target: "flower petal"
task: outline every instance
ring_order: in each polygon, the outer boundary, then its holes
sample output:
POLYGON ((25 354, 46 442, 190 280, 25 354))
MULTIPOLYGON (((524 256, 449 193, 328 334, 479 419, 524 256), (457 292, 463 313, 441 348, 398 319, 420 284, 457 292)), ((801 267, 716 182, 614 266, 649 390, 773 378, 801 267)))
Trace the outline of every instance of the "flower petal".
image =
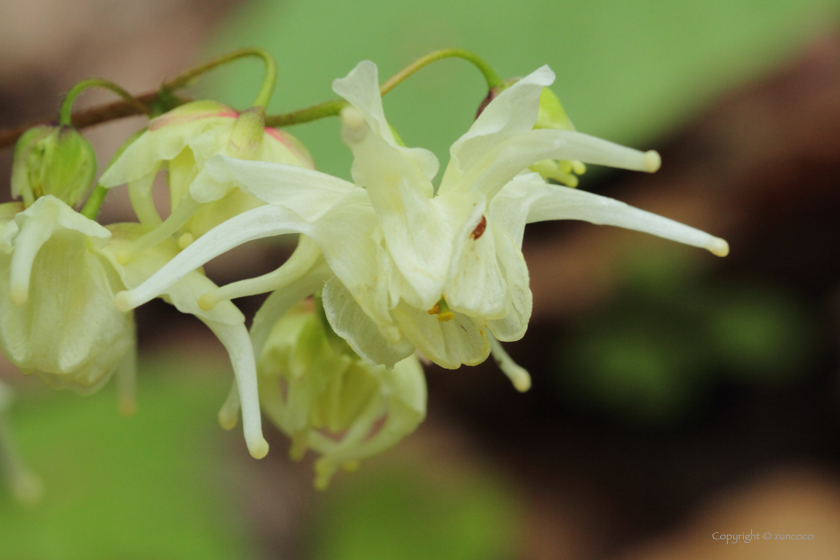
MULTIPOLYGON (((214 134, 222 134, 219 129, 234 128, 236 114, 227 109, 228 115, 214 117, 212 112, 203 113, 199 112, 180 121, 174 117, 187 112, 192 104, 187 104, 165 115, 159 119, 169 118, 166 122, 161 119, 162 126, 154 127, 155 121, 150 122, 150 128, 131 144, 105 172, 100 179, 100 184, 108 188, 142 179, 155 169, 159 162, 172 160, 188 146, 191 140, 210 129, 214 129, 214 134)), ((225 137, 229 137, 229 132, 225 137)))
POLYGON ((377 135, 364 122, 354 122, 346 108, 343 113, 345 142, 350 146, 355 155, 353 174, 357 184, 365 187, 381 224, 387 247, 398 269, 424 302, 431 305, 438 300, 450 264, 452 245, 451 240, 463 222, 470 208, 452 204, 442 204, 431 196, 433 189, 430 181, 422 176, 412 160, 406 157, 402 149, 391 145, 377 135))
POLYGON ((513 341, 521 339, 526 332, 531 315, 533 304, 532 295, 529 285, 529 272, 523 255, 518 244, 503 227, 495 227, 493 231, 495 237, 496 255, 508 288, 507 306, 503 317, 488 321, 487 326, 496 338, 503 341, 513 341))
POLYGON ((492 220, 488 220, 482 213, 481 220, 472 232, 467 235, 458 259, 453 261, 451 275, 444 289, 447 305, 454 311, 485 319, 498 319, 505 316, 509 301, 508 286, 497 258, 496 237, 492 220))
POLYGON ((214 333, 227 350, 233 365, 242 412, 244 434, 249 451, 254 458, 263 458, 268 452, 268 445, 262 434, 256 368, 253 351, 247 329, 243 323, 233 325, 209 320, 204 317, 199 317, 214 333))
POLYGON ((261 355, 267 339, 278 320, 293 306, 304 298, 323 288, 324 282, 332 276, 332 272, 322 263, 317 263, 310 270, 284 285, 282 289, 275 290, 266 300, 255 315, 250 332, 253 347, 256 355, 261 355))
POLYGON ((361 62, 344 78, 334 80, 332 85, 333 91, 348 101, 361 112, 364 118, 375 133, 392 145, 397 145, 393 134, 384 114, 378 79, 378 67, 371 61, 367 60, 361 62))
POLYGON ((388 340, 377 325, 355 300, 351 294, 336 277, 327 281, 322 292, 322 299, 327 318, 334 331, 348 342, 355 352, 372 363, 384 365, 389 368, 413 353, 414 347, 402 336, 392 341, 388 340))
POLYGON ((415 430, 425 417, 426 411, 427 390, 422 368, 415 357, 409 357, 395 365, 392 371, 380 371, 378 376, 382 383, 386 414, 384 423, 377 433, 369 437, 371 427, 378 418, 378 408, 374 404, 370 407, 371 419, 361 424, 361 428, 352 434, 347 434, 338 444, 316 432, 310 439, 310 445, 324 455, 316 462, 316 486, 323 487, 327 485, 332 474, 341 466, 376 455, 393 446, 415 430))
POLYGON ((538 119, 539 99, 543 88, 554 81, 554 74, 548 66, 543 66, 505 90, 490 102, 468 131, 455 142, 450 149, 451 158, 441 183, 440 192, 444 193, 450 190, 466 190, 470 186, 463 183, 461 178, 477 166, 487 165, 486 155, 494 150, 497 145, 511 136, 531 130, 538 119))
POLYGON ((464 185, 482 192, 489 198, 493 197, 499 190, 530 165, 536 162, 547 159, 572 160, 640 171, 654 172, 660 167, 660 156, 654 151, 643 152, 571 130, 558 130, 540 129, 529 131, 508 137, 484 154, 482 161, 468 170, 462 178, 464 185))
POLYGON ((249 161, 223 156, 218 156, 209 160, 206 165, 206 170, 211 177, 220 182, 234 182, 245 192, 269 204, 290 208, 302 217, 311 220, 317 219, 333 205, 337 199, 357 189, 353 184, 327 174, 296 166, 258 161, 249 161))
POLYGON ((456 369, 462 365, 476 365, 484 361, 489 354, 490 348, 484 327, 463 314, 455 313, 453 319, 448 321, 440 321, 433 315, 424 310, 420 310, 409 306, 403 302, 392 310, 392 314, 406 338, 425 356, 436 364, 448 369, 456 369))
POLYGON ((132 309, 164 293, 179 280, 208 261, 237 246, 253 240, 271 236, 293 233, 306 233, 312 226, 290 210, 271 206, 262 206, 239 215, 208 232, 193 243, 140 285, 128 291, 116 295, 115 304, 122 310, 132 309))
POLYGON ((532 202, 528 216, 528 223, 551 220, 572 219, 587 221, 599 225, 610 225, 638 231, 690 245, 706 249, 718 256, 725 256, 729 250, 726 241, 675 221, 633 207, 613 199, 566 187, 543 184, 535 184, 530 198, 532 202))

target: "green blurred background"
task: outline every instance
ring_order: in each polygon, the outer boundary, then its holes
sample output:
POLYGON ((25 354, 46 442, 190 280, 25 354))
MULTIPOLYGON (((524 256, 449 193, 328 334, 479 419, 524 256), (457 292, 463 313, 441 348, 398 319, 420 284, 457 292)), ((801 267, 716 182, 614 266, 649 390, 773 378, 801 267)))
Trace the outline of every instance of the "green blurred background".
MULTIPOLYGON (((382 81, 422 54, 448 45, 472 49, 490 62, 503 77, 522 76, 547 63, 557 74, 555 90, 579 130, 639 148, 661 149, 665 168, 654 178, 591 169, 580 185, 709 230, 730 240, 734 254, 723 262, 697 250, 620 233, 590 234, 587 226, 550 224, 533 227, 525 240, 537 310, 528 336, 508 350, 535 375, 532 392, 519 396, 492 364, 451 373, 429 368, 430 413, 420 432, 354 474, 340 475, 326 494, 311 488, 311 462, 291 464, 283 435, 271 433, 272 455, 262 462, 250 460, 237 432, 223 433, 214 422, 231 374, 221 348, 197 325, 160 304, 140 312, 141 371, 138 414, 129 420, 118 416, 112 387, 88 398, 46 391, 5 364, 0 373, 21 395, 8 418, 22 455, 45 482, 44 502, 27 510, 0 490, 0 559, 60 559, 311 558, 319 560, 720 557, 700 528, 709 514, 724 531, 741 532, 758 512, 789 507, 783 499, 760 506, 743 497, 741 517, 712 516, 706 498, 750 486, 759 474, 793 466, 818 475, 791 475, 792 484, 818 484, 820 495, 838 493, 837 315, 840 274, 836 260, 839 153, 828 115, 840 115, 840 70, 837 26, 840 2, 825 0, 428 1, 422 4, 372 0, 119 2, 110 0, 45 0, 37 4, 13 0, 0 9, 0 127, 55 113, 57 93, 95 72, 141 92, 205 57, 243 46, 262 46, 278 57, 281 78, 269 112, 285 112, 335 97, 329 85, 365 58, 378 63, 382 81)), ((385 112, 408 145, 431 148, 446 165, 448 146, 468 128, 486 91, 480 74, 462 60, 445 60, 423 70, 386 97, 385 112)), ((349 178, 350 153, 341 143, 335 118, 288 129, 307 144, 320 170, 349 178)), ((198 91, 244 110, 260 86, 261 67, 244 61, 201 83, 198 91)), ((283 247, 264 245, 208 271, 222 282, 251 275, 286 255, 283 247)), ((805 558, 835 558, 840 542, 826 529, 805 558)), ((105 154, 134 124, 90 135, 105 154)), ((107 209, 112 220, 125 216, 125 201, 115 194, 107 209)), ((840 522, 840 497, 816 518, 840 522)), ((761 549, 763 559, 792 549, 761 549)), ((3 153, 0 169, 8 177, 9 155, 3 153)), ((247 300, 243 308, 252 313, 260 301, 247 300)))

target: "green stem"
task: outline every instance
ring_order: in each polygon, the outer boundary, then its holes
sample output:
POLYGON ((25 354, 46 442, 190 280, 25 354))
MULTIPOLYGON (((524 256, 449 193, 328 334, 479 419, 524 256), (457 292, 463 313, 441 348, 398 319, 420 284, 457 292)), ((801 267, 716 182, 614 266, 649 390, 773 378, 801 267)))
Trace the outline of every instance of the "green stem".
MULTIPOLYGON (((482 72, 489 90, 501 84, 502 80, 489 64, 472 52, 462 49, 451 48, 435 51, 422 57, 400 71, 385 82, 380 87, 380 93, 384 96, 402 82, 422 68, 434 62, 448 58, 462 58, 472 63, 482 72)), ((271 115, 266 117, 266 126, 277 127, 282 127, 305 123, 340 114, 341 110, 349 104, 344 99, 325 102, 306 108, 280 115, 271 115)))
POLYGON ((173 90, 187 86, 202 75, 220 66, 245 57, 259 57, 265 65, 265 75, 262 86, 253 104, 255 106, 267 106, 273 94, 277 78, 277 65, 275 59, 268 51, 258 48, 246 48, 231 52, 210 60, 205 63, 185 72, 164 84, 164 89, 173 90))
MULTIPOLYGON (((98 183, 86 202, 80 213, 89 219, 95 220, 99 212, 101 206, 109 189, 106 188, 98 183)), ((134 132, 122 145, 121 145, 112 158, 105 170, 107 171, 111 166, 119 157, 146 129, 134 132)))
POLYGON ((86 202, 80 213, 84 216, 91 220, 95 220, 99 212, 101 206, 104 201, 106 195, 109 190, 98 183, 86 202))
POLYGON ((66 95, 61 106, 59 116, 59 124, 63 126, 72 126, 72 107, 77 97, 86 89, 94 87, 99 87, 110 90, 118 95, 144 113, 148 113, 148 108, 128 92, 112 82, 102 79, 94 78, 77 83, 66 95))
POLYGON ((342 99, 325 102, 306 108, 284 114, 266 116, 266 126, 273 127, 282 127, 305 123, 331 116, 338 116, 343 108, 350 104, 346 101, 342 99))
POLYGON ((470 62, 480 70, 484 77, 487 84, 488 90, 493 88, 501 84, 502 80, 489 64, 474 53, 463 49, 451 48, 435 51, 426 55, 415 61, 393 76, 380 87, 380 91, 383 96, 389 92, 396 86, 422 68, 434 62, 448 58, 461 58, 470 62))

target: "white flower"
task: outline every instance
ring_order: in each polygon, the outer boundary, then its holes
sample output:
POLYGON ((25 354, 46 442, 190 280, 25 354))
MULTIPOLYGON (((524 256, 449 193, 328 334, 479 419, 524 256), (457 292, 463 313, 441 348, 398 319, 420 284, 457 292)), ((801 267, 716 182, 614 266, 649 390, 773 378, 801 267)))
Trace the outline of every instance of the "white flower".
POLYGON ((323 490, 339 466, 353 470, 360 460, 377 454, 392 446, 415 430, 425 416, 427 392, 422 369, 416 356, 410 356, 390 369, 380 365, 374 366, 354 355, 342 340, 326 330, 322 321, 307 301, 291 310, 275 323, 261 352, 258 364, 261 405, 266 415, 292 439, 291 456, 296 459, 301 459, 309 447, 321 455, 316 464, 316 485, 323 490))
MULTIPOLYGON (((8 359, 25 373, 36 372, 48 385, 89 393, 96 391, 115 373, 120 378, 121 408, 128 413, 133 407, 133 382, 136 370, 134 314, 115 309, 113 302, 115 293, 139 285, 179 253, 178 245, 170 239, 123 262, 117 256, 150 230, 140 224, 115 224, 106 228, 76 212, 56 197, 48 195, 39 198, 25 211, 19 203, 0 205, 0 223, 3 227, 0 248, 0 346, 8 359)), ((249 450, 256 457, 263 457, 269 448, 262 436, 258 401, 255 362, 244 317, 232 303, 225 302, 211 311, 202 310, 196 303, 198 296, 217 287, 199 271, 192 271, 159 295, 182 311, 195 315, 211 328, 229 352, 243 402, 243 422, 249 450)))
MULTIPOLYGON (((453 368, 481 363, 492 350, 516 385, 527 387, 524 372, 503 355, 496 340, 513 341, 525 335, 532 305, 527 268, 520 249, 525 224, 545 220, 576 219, 633 229, 726 254, 727 242, 700 231, 604 197, 546 183, 535 173, 522 172, 535 162, 546 160, 580 161, 653 173, 661 164, 657 152, 643 153, 570 130, 534 130, 541 92, 555 77, 549 68, 544 66, 504 91, 488 105, 467 133, 452 145, 450 162, 436 191, 432 183, 439 164, 430 151, 399 146, 383 114, 375 64, 363 61, 346 78, 334 81, 334 90, 352 104, 342 112, 344 142, 354 151, 353 184, 315 171, 290 166, 220 157, 207 162, 206 171, 218 182, 235 181, 241 188, 270 205, 245 212, 206 234, 140 287, 117 297, 120 307, 127 310, 151 299, 182 275, 235 246, 256 238, 300 232, 316 244, 334 274, 323 287, 323 304, 332 328, 360 355, 375 363, 391 366, 417 350, 442 367, 453 368)), ((253 279, 249 286, 279 289, 284 283, 253 279)), ((246 290, 233 288, 227 294, 245 295, 246 290)))
POLYGON ((103 251, 111 235, 107 229, 77 213, 56 197, 48 195, 38 198, 28 209, 7 216, 0 253, 0 345, 8 359, 26 373, 36 372, 47 383, 56 387, 67 387, 83 393, 93 392, 106 382, 118 367, 129 370, 134 366, 130 357, 136 342, 132 314, 120 312, 108 303, 124 285, 103 251))

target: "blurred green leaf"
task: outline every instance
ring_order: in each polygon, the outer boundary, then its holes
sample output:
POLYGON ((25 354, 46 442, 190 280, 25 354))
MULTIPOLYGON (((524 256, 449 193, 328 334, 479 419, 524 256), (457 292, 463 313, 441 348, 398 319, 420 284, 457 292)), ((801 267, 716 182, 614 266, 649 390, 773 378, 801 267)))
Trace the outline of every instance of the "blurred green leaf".
POLYGON ((0 493, 0 559, 76 560, 151 559, 160 560, 253 558, 254 554, 244 524, 228 507, 218 472, 221 431, 216 422, 216 414, 229 386, 229 374, 201 363, 158 359, 151 365, 144 363, 140 371, 138 413, 129 419, 118 415, 113 384, 92 397, 81 397, 64 391, 16 401, 11 422, 18 446, 30 467, 44 482, 46 494, 42 502, 30 510, 13 503, 6 492, 0 493))
MULTIPOLYGON (((811 36, 836 24, 840 10, 838 0, 604 0, 576 1, 428 0, 422 3, 365 0, 338 2, 331 0, 252 0, 231 18, 209 50, 215 53, 244 46, 263 46, 279 57, 280 77, 272 112, 292 110, 335 97, 330 88, 332 80, 343 76, 360 61, 368 58, 378 63, 383 80, 417 57, 436 49, 453 46, 471 49, 489 61, 502 76, 522 76, 547 63, 559 75, 554 87, 579 130, 644 149, 721 91, 744 82, 794 55, 811 36)), ((423 70, 386 97, 386 114, 408 144, 432 149, 446 165, 450 144, 467 130, 486 91, 481 75, 464 61, 443 61, 423 70)), ((350 153, 339 141, 337 118, 289 129, 309 146, 321 171, 349 178, 350 153)), ((219 72, 210 93, 241 108, 248 107, 260 86, 257 63, 219 72)))
POLYGON ((785 294, 759 286, 740 286, 723 292, 717 304, 710 309, 710 325, 714 342, 714 349, 722 363, 727 364, 735 374, 748 379, 768 381, 787 379, 807 368, 805 362, 811 354, 815 329, 812 321, 806 316, 802 307, 785 294))
POLYGON ((392 466, 366 469, 342 480, 342 484, 325 494, 314 520, 314 532, 311 540, 314 560, 487 560, 512 558, 515 544, 515 508, 510 498, 493 479, 485 475, 477 476, 456 470, 432 476, 428 472, 402 463, 397 469, 392 466))

